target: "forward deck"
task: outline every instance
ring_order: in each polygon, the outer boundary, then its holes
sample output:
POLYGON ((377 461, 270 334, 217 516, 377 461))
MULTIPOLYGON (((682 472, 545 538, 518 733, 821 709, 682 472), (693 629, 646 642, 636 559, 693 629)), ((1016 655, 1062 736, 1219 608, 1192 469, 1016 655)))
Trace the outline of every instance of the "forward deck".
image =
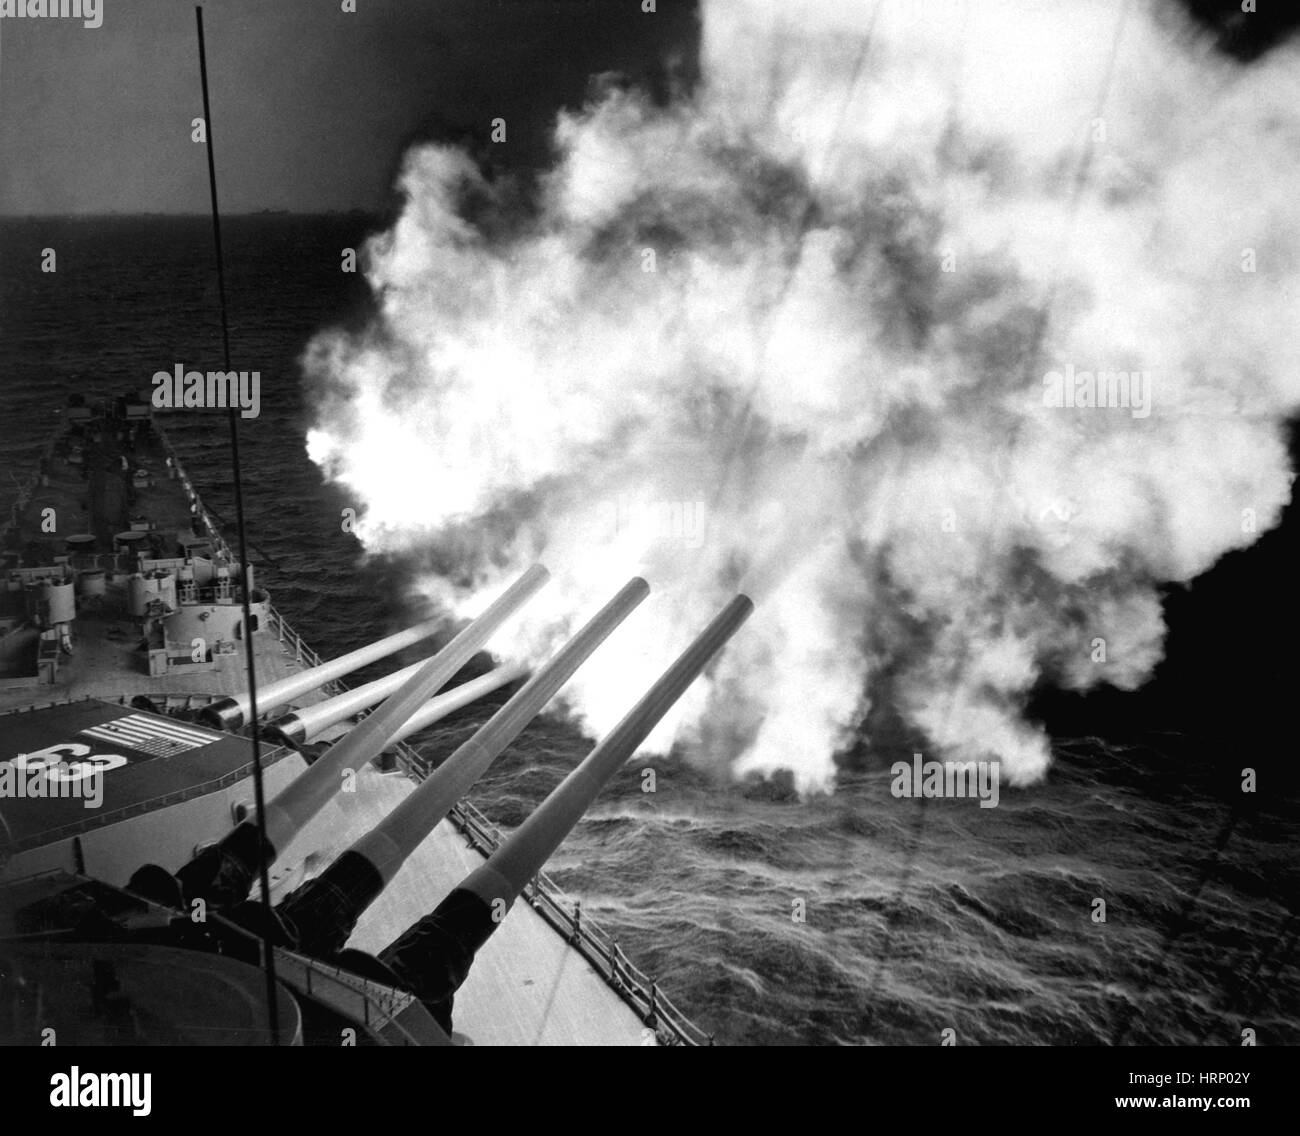
MULTIPOLYGON (((654 1044, 657 1039, 696 1045, 708 1041, 571 901, 541 872, 481 952, 455 1003, 457 1039, 475 1044, 654 1044)), ((51 445, 1 533, 9 563, 40 564, 61 556, 122 575, 136 554, 104 551, 135 517, 147 516, 165 545, 193 538, 234 559, 161 430, 143 431, 125 464, 119 447, 103 439, 76 452, 67 435, 51 445), (68 534, 91 536, 98 551, 68 555, 68 534), (42 533, 42 519, 52 508, 58 530, 42 533)), ((172 857, 164 866, 175 870, 192 852, 193 844, 223 834, 252 795, 246 774, 252 746, 245 737, 221 736, 207 751, 224 772, 218 778, 183 766, 185 754, 172 755, 172 792, 150 785, 149 768, 162 769, 160 762, 141 763, 117 790, 131 795, 130 814, 104 827, 77 815, 58 818, 27 813, 0 855, 0 876, 11 878, 55 867, 73 871, 84 856, 86 870, 120 886, 145 859, 172 857), (59 837, 55 844, 32 850, 32 834, 80 823, 85 838, 59 837)), ((72 624, 72 654, 61 654, 53 682, 27 683, 0 675, 0 739, 9 733, 0 761, 32 750, 31 709, 50 706, 41 728, 77 734, 100 712, 115 720, 133 712, 124 705, 142 694, 160 709, 195 710, 217 697, 248 688, 243 646, 208 670, 151 676, 137 625, 124 613, 90 603, 72 624)), ((499 838, 495 828, 466 800, 428 836, 358 925, 349 945, 372 952, 383 948, 429 910, 480 863, 499 838)), ((424 767, 416 751, 402 742, 393 747, 405 773, 362 772, 355 795, 339 794, 272 866, 271 878, 275 899, 314 874, 411 792, 424 767)), ((265 684, 321 662, 267 600, 265 622, 253 635, 258 682, 265 684)), ((266 788, 271 794, 307 766, 299 753, 263 748, 271 762, 266 788)), ((342 688, 341 682, 309 693, 287 708, 316 701, 342 688)))

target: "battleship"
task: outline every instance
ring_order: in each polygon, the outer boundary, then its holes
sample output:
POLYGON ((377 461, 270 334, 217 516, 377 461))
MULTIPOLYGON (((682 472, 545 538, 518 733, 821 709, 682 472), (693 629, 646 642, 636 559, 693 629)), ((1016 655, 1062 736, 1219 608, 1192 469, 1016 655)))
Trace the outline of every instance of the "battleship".
POLYGON ((548 663, 530 675, 509 661, 453 684, 490 636, 548 580, 545 568, 535 565, 435 654, 350 690, 344 676, 433 638, 444 623, 430 619, 327 662, 312 652, 228 545, 143 394, 89 403, 75 395, 0 535, 0 758, 12 772, 0 803, 3 1000, 0 1029, 10 1041, 37 1043, 46 1030, 65 1043, 707 1044, 709 1040, 541 870, 546 858, 659 719, 750 612, 750 600, 739 595, 532 816, 505 839, 465 797, 467 789, 649 591, 643 580, 630 580, 548 663), (476 699, 511 686, 517 689, 469 740, 435 767, 405 739, 476 699), (253 736, 259 737, 267 807, 255 814, 253 736), (275 975, 273 1004, 265 986, 268 953, 275 975), (248 645, 256 662, 252 683, 245 662, 248 645))
MULTIPOLYGON (((549 796, 505 838, 465 794, 650 591, 644 579, 629 579, 562 648, 531 674, 507 659, 468 679, 464 668, 550 578, 536 563, 430 656, 350 689, 348 675, 435 641, 445 621, 431 618, 328 661, 320 658, 273 605, 246 550, 235 401, 228 403, 238 551, 232 548, 168 439, 160 415, 202 412, 199 399, 159 397, 157 388, 94 401, 74 394, 0 531, 0 1034, 11 1044, 166 1045, 611 1045, 708 1044, 712 1041, 545 875, 544 864, 598 795, 752 612, 752 600, 737 594, 549 796), (514 691, 468 740, 436 764, 407 739, 487 694, 514 691)), ((196 13, 225 368, 233 381, 201 9, 196 13)))

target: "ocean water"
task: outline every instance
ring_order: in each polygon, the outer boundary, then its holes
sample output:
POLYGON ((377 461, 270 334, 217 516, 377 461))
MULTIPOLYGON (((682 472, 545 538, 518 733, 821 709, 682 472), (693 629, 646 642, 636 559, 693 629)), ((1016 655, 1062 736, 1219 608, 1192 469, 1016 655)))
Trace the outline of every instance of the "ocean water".
MULTIPOLYGON (((890 795, 890 762, 911 755, 902 742, 844 766, 835 793, 800 801, 777 782, 723 783, 670 756, 633 762, 556 854, 548 870, 684 1010, 722 1043, 939 1044, 949 1029, 958 1044, 1239 1044, 1246 1028, 1264 1045, 1300 1042, 1300 977, 1295 970, 1298 812, 1294 788, 1248 798, 1239 792, 1236 756, 1208 752, 1196 737, 1170 732, 1140 739, 1060 736, 1048 780, 1026 790, 1003 789, 999 808, 981 810, 973 800, 899 800, 890 795), (642 793, 639 770, 656 769, 656 793, 642 793)), ((259 578, 291 621, 326 656, 350 649, 410 619, 403 563, 367 561, 339 521, 347 495, 322 482, 302 443, 309 414, 296 360, 311 335, 324 326, 365 320, 369 304, 363 280, 340 272, 341 249, 358 246, 368 226, 362 217, 229 217, 224 224, 234 366, 261 371, 262 413, 241 430, 248 521, 259 578)), ((204 217, 0 221, 0 506, 27 475, 67 394, 105 395, 146 388, 155 370, 220 365, 220 333, 210 227, 204 217), (40 271, 45 248, 55 249, 57 272, 40 271)), ((536 722, 475 790, 473 800, 503 829, 516 825, 591 746, 570 723, 555 717, 536 722)), ((181 415, 164 422, 207 503, 222 517, 234 520, 224 414, 181 415)), ((491 710, 489 701, 426 733, 421 747, 434 759, 462 741, 491 710)))

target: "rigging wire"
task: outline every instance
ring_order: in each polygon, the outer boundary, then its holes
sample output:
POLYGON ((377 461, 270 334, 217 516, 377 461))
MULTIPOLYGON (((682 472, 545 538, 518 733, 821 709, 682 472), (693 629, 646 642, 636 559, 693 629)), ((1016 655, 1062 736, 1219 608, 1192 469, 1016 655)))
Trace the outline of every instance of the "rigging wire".
POLYGON ((1147 980, 1138 998, 1131 1000, 1121 1012, 1111 1039, 1111 1046, 1118 1046, 1127 1039, 1133 1019, 1146 995, 1151 989, 1157 976, 1166 973, 1166 962, 1176 943, 1192 926, 1192 914, 1206 885, 1216 873, 1226 848, 1242 814, 1240 805, 1231 808, 1227 820, 1220 828, 1214 843, 1213 852, 1199 878, 1164 937, 1159 955, 1147 970, 1147 980))
MULTIPOLYGON (((242 610, 250 712, 254 798, 259 842, 259 884, 265 917, 262 928, 262 953, 266 981, 267 1019, 273 1046, 280 1044, 279 1015, 272 929, 275 925, 266 857, 260 853, 267 847, 265 824, 265 794, 258 722, 255 649, 251 630, 250 581, 238 432, 239 409, 233 404, 227 408, 237 534, 239 547, 242 610)), ((231 371, 228 313, 221 234, 202 7, 195 7, 197 29, 206 149, 225 370, 231 371)))
MULTIPOLYGON (((1052 312, 1062 282, 1064 261, 1074 238, 1084 194, 1095 167, 1096 155, 1093 136, 1088 134, 1083 143, 1068 187, 1066 224, 1063 229, 1056 270, 1035 313, 1024 356, 1025 378, 1031 378, 1040 362, 1052 312)), ((1147 986, 1160 973, 1179 938, 1190 925, 1190 917, 1208 880, 1213 876, 1240 818, 1241 810, 1234 807, 1215 840, 1215 851, 1184 905, 1173 928, 1167 933, 1161 953, 1149 970, 1147 986)), ((896 882, 893 903, 871 987, 878 986, 892 954, 896 916, 903 894, 915 876, 915 862, 923 843, 926 809, 919 809, 909 850, 896 882)), ((712 508, 706 516, 706 527, 731 481, 734 468, 751 431, 754 404, 765 376, 760 367, 746 392, 732 444, 713 494, 712 508)), ((1108 103, 1132 0, 1125 0, 1119 12, 1099 89, 1096 118, 1102 116, 1108 103)), ((789 292, 798 268, 803 241, 817 216, 816 201, 810 195, 797 225, 795 254, 790 258, 770 310, 775 310, 789 292)), ((872 32, 880 5, 876 5, 855 64, 831 143, 821 157, 824 164, 841 133, 870 48, 872 32)), ((1121 1016, 1111 1042, 1116 1045, 1125 1041, 1137 1004, 1133 1005, 1121 1016)), ((1287 965, 1297 936, 1293 932, 1283 957, 1276 970, 1279 974, 1287 965)), ((1006 448, 1013 447, 1022 427, 1018 420, 1010 425, 1006 448)), ((1270 950, 1260 952, 1252 975, 1261 969, 1270 950)), ((956 695, 950 703, 949 716, 956 710, 956 695)), ((1000 476, 1004 483, 1009 480, 1004 470, 1000 476)))
MULTIPOLYGON (((1150 989, 1156 977, 1167 972, 1167 961, 1179 940, 1191 926, 1191 916, 1206 885, 1215 874, 1244 811, 1241 804, 1232 807, 1215 840, 1214 851, 1164 939, 1160 953, 1147 971, 1147 980, 1140 996, 1120 1013, 1110 1044, 1119 1045, 1125 1041, 1140 1003, 1150 989)), ((1055 299, 1060 287, 1064 262, 1074 238, 1083 194, 1094 169, 1096 154, 1091 133, 1085 140, 1070 184, 1067 219, 1057 260, 1057 269, 1035 318, 1025 359, 1024 379, 1028 381, 1037 373, 1055 299)), ((1132 1, 1125 0, 1119 12, 1097 104, 1097 118, 1102 117, 1109 100, 1121 43, 1132 1)), ((1007 450, 1013 447, 1022 425, 1017 420, 1011 427, 1007 450)), ((1278 974, 1288 964, 1290 953, 1289 948, 1277 970, 1278 974)), ((1259 970, 1268 951, 1263 951, 1255 964, 1255 973, 1259 970)), ((1003 471, 1004 484, 1009 480, 1003 471)))
MULTIPOLYGON (((699 546, 701 550, 707 545, 708 531, 719 504, 730 485, 734 468, 753 430, 754 403, 765 378, 762 364, 774 333, 772 321, 789 293, 802 261, 805 240, 819 214, 819 206, 815 189, 845 127, 872 43, 877 19, 884 0, 878 0, 872 9, 836 119, 835 129, 822 152, 817 170, 809 170, 807 196, 796 224, 792 245, 792 255, 788 256, 784 272, 773 297, 767 304, 768 317, 755 358, 755 372, 745 392, 739 416, 733 428, 732 443, 723 461, 722 469, 704 517, 704 530, 699 546)), ((696 551, 697 565, 703 554, 696 551)))
MULTIPOLYGON (((1218 873, 1228 845, 1247 811, 1247 796, 1243 793, 1228 809, 1228 814, 1214 841, 1213 852, 1165 935, 1158 956, 1146 969, 1147 980, 1138 998, 1131 1002, 1121 1014, 1111 1041, 1112 1046, 1121 1044, 1127 1037, 1140 1004, 1154 984, 1156 978, 1168 973, 1167 961, 1179 940, 1192 928, 1192 917, 1206 886, 1218 873)), ((1270 940, 1255 953, 1253 964, 1248 974, 1234 982, 1237 971, 1229 970, 1230 979, 1224 985, 1230 989, 1224 1013, 1242 1002, 1269 960, 1281 948, 1279 960, 1273 969, 1273 978, 1280 976, 1289 964, 1297 943, 1297 911, 1293 908, 1270 940)), ((1256 1014, 1267 997, 1268 983, 1261 982, 1254 998, 1244 1011, 1249 1015, 1256 1014)), ((1201 1032, 1196 1044, 1204 1044, 1214 1026, 1208 1024, 1201 1032)))
MULTIPOLYGON (((1055 276, 1049 285, 1036 314, 1034 326, 1024 357, 1025 374, 1029 376, 1039 357, 1063 269, 1065 254, 1073 237, 1083 193, 1094 163, 1094 150, 1091 136, 1085 138, 1071 182, 1067 205, 1067 219, 1055 276)), ((889 961, 894 938, 894 925, 901 907, 901 896, 914 876, 914 864, 922 846, 927 809, 921 807, 909 852, 895 888, 895 899, 888 921, 882 959, 877 964, 872 990, 876 995, 889 961)), ((1097 106, 1099 116, 1108 103, 1117 59, 1131 0, 1124 0, 1115 27, 1108 57, 1099 88, 1097 106)), ((950 697, 947 716, 950 720, 958 705, 958 695, 955 690, 950 697)), ((1006 447, 1011 448, 1019 431, 1019 423, 1012 423, 1006 447)), ((993 541, 991 528, 985 535, 984 556, 986 560, 993 541)), ((1003 492, 998 499, 1006 506, 1008 478, 1002 473, 1003 492)), ((963 7, 963 32, 969 24, 970 7, 963 7)))

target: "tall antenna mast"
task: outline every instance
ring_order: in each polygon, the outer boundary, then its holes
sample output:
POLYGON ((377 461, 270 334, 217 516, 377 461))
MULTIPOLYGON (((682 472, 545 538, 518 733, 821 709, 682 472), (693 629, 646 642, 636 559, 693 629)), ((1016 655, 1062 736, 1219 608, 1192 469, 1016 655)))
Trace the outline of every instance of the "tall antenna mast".
MULTIPOLYGON (((250 585, 238 431, 238 408, 233 399, 228 409, 229 434, 240 567, 241 599, 250 711, 254 797, 259 841, 266 846, 264 785, 258 725, 255 652, 251 630, 250 585)), ((196 16, 206 147, 225 371, 231 371, 228 317, 206 58, 202 6, 196 6, 196 16)), ((274 943, 271 935, 274 919, 271 903, 268 866, 264 856, 259 856, 259 884, 266 918, 262 921, 263 961, 266 979, 267 1014, 272 1043, 278 1046, 280 1042, 277 988, 274 958, 274 943)))

